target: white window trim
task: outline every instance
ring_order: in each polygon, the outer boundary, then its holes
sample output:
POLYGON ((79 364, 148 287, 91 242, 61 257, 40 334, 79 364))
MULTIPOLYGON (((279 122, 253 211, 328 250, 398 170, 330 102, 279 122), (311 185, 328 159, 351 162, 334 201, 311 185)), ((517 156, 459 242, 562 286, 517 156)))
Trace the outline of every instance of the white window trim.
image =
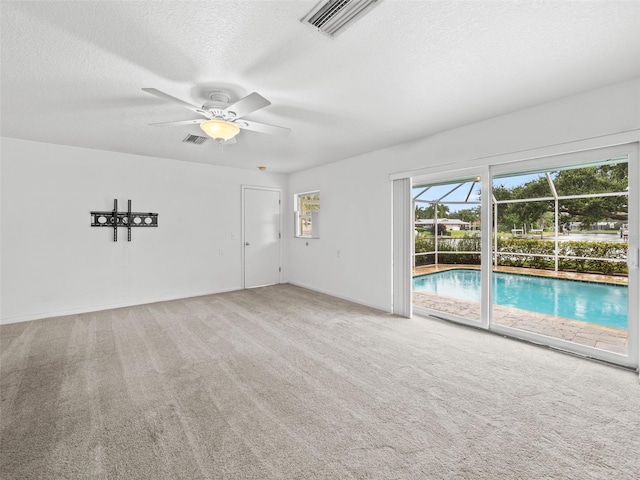
MULTIPOLYGON (((310 191, 295 193, 293 197, 294 213, 294 238, 307 239, 319 239, 321 235, 300 235, 298 230, 299 222, 301 216, 298 209, 299 203, 299 197, 308 195, 312 195, 317 194, 321 198, 321 194, 320 190, 312 190, 310 191)), ((317 211, 320 212, 321 208, 317 211)))

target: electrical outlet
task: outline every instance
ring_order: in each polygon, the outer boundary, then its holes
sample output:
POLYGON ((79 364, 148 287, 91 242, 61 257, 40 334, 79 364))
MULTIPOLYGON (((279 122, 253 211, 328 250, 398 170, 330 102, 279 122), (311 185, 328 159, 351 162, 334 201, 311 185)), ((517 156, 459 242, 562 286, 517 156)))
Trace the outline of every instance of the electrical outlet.
POLYGON ((237 239, 237 235, 235 233, 231 233, 231 240, 235 240, 237 239))
POLYGON ((224 255, 224 251, 221 247, 219 250, 219 255, 224 255))
POLYGON ((341 257, 341 253, 340 250, 337 250, 337 257, 341 257))

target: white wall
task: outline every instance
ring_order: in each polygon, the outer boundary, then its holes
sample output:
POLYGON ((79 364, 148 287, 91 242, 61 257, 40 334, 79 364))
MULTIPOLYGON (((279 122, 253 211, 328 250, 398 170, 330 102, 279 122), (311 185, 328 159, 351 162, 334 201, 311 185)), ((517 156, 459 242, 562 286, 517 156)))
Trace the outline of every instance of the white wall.
POLYGON ((292 238, 289 244, 289 278, 292 283, 368 305, 388 310, 390 305, 389 300, 392 285, 389 266, 391 262, 391 195, 386 162, 372 160, 365 170, 359 162, 349 160, 292 175, 290 184, 295 190, 289 190, 291 197, 295 193, 320 189, 320 239, 292 238))
POLYGON ((564 143, 640 129, 640 78, 506 115, 332 164, 289 175, 289 194, 312 190, 321 191, 321 239, 308 241, 293 239, 289 253, 290 282, 388 311, 392 305, 391 183, 388 176, 393 173, 435 167, 457 169, 473 165, 488 165, 487 157, 555 145, 561 150, 564 143), (341 258, 336 256, 336 249, 341 249, 341 258))
POLYGON ((241 184, 276 187, 286 189, 286 179, 284 175, 62 146, 3 138, 1 148, 2 185, 1 298, 1 321, 5 323, 57 315, 241 289, 241 184), (119 210, 126 210, 128 198, 132 200, 133 211, 159 212, 159 228, 132 229, 132 242, 126 242, 126 229, 119 228, 117 244, 112 241, 112 228, 90 228, 92 210, 111 211, 114 197, 119 200, 119 210))
POLYGON ((391 173, 433 166, 448 168, 487 164, 487 157, 640 129, 640 78, 626 82, 320 167, 286 176, 268 173, 7 139, 2 138, 1 322, 8 322, 237 289, 241 287, 241 184, 274 186, 283 190, 284 238, 283 280, 391 312, 392 301, 391 173), (125 229, 121 229, 119 243, 113 243, 110 229, 90 228, 90 210, 110 210, 115 197, 125 206, 130 197, 134 210, 159 212, 159 229, 133 229, 133 242, 125 242, 125 229), (293 239, 292 194, 311 190, 321 190, 321 239, 293 239))

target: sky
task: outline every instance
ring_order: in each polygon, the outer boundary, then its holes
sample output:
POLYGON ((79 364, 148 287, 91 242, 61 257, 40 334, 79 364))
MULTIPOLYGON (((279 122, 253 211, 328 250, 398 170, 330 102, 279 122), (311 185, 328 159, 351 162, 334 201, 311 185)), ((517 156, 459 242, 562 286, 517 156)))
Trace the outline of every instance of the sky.
MULTIPOLYGON (((431 186, 428 191, 422 194, 418 199, 431 201, 444 197, 443 201, 449 208, 450 212, 474 208, 479 204, 480 200, 479 191, 482 183, 471 180, 466 182, 462 182, 458 181, 444 184, 431 186), (447 204, 447 202, 465 202, 465 201, 478 203, 460 204, 447 204), (451 192, 455 187, 463 183, 460 187, 451 192)), ((533 173, 535 174, 515 175, 507 177, 497 178, 493 180, 493 185, 502 185, 507 188, 512 188, 516 186, 523 185, 544 175, 543 173, 533 173)), ((425 187, 413 188, 413 197, 415 198, 425 187)), ((417 202, 417 206, 427 206, 427 204, 421 202, 417 202)))

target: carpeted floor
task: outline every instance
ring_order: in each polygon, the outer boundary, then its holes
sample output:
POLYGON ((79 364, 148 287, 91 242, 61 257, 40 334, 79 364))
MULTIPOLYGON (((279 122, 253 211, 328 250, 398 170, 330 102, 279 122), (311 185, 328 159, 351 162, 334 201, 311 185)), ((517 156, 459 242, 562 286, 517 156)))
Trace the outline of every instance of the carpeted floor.
POLYGON ((289 285, 271 287, 3 326, 1 330, 1 479, 500 479, 640 479, 640 387, 637 374, 459 326, 425 318, 403 319, 289 285))

